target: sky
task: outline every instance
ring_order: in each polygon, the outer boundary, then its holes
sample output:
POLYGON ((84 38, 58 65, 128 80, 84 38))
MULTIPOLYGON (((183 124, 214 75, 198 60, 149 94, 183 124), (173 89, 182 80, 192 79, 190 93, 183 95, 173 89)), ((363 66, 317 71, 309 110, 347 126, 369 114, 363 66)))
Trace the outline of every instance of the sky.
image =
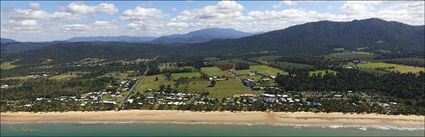
POLYGON ((390 21, 396 21, 412 25, 424 25, 424 1, 38 1, 1 1, 1 37, 22 41, 43 41, 64 40, 72 37, 93 36, 119 36, 123 35, 134 36, 159 36, 179 33, 180 34, 196 30, 215 27, 222 28, 232 28, 240 31, 251 32, 264 32, 286 28, 294 25, 323 20, 336 21, 351 21, 356 19, 379 18, 390 21))

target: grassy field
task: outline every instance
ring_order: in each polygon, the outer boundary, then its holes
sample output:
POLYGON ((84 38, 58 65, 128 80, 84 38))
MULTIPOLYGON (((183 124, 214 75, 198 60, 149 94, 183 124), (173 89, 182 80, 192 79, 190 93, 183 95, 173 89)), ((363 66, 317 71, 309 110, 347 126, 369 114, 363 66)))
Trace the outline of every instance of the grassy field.
POLYGON ((425 68, 421 67, 411 66, 404 65, 394 64, 379 62, 369 62, 364 64, 359 64, 356 66, 360 68, 375 69, 380 69, 390 71, 398 71, 402 73, 412 72, 413 73, 417 73, 421 71, 425 71, 425 68))
POLYGON ((172 85, 175 83, 172 81, 166 80, 166 77, 164 75, 160 74, 159 75, 145 76, 141 82, 140 81, 138 85, 136 85, 135 90, 139 92, 142 92, 148 89, 159 89, 159 88, 161 84, 166 85, 172 85), (154 80, 157 78, 158 78, 158 80, 154 80))
POLYGON ((17 76, 15 77, 9 77, 1 78, 1 80, 26 80, 31 79, 25 76, 17 76))
POLYGON ((224 97, 229 97, 235 95, 233 94, 246 93, 251 93, 250 89, 244 86, 240 81, 236 79, 230 78, 227 80, 221 81, 217 81, 216 85, 214 87, 210 87, 211 83, 211 81, 206 80, 197 78, 195 79, 189 79, 189 82, 185 83, 179 85, 178 88, 175 87, 175 82, 171 80, 166 80, 165 76, 161 74, 161 75, 146 76, 137 86, 136 84, 136 91, 141 92, 142 92, 148 89, 159 89, 159 88, 161 84, 166 85, 171 85, 172 88, 177 90, 178 91, 187 91, 193 93, 198 93, 208 91, 210 94, 210 96, 221 98, 224 97), (158 81, 155 81, 156 77, 158 77, 158 81))
POLYGON ((226 64, 232 64, 245 63, 249 64, 253 65, 251 64, 256 64, 256 63, 245 60, 239 59, 229 59, 231 60, 227 60, 215 61, 214 63, 215 65, 226 64))
POLYGON ((222 70, 216 67, 203 67, 202 69, 201 67, 201 72, 202 72, 211 77, 214 76, 222 76, 231 77, 235 77, 229 73, 222 70))
POLYGON ((346 52, 333 53, 329 55, 326 55, 325 57, 326 59, 337 60, 346 60, 361 59, 365 60, 370 59, 372 59, 378 56, 372 53, 364 52, 348 51, 346 52))
POLYGON ((106 60, 106 59, 92 58, 84 58, 86 59, 79 60, 78 63, 85 64, 92 64, 99 63, 106 60))
POLYGON ((201 77, 201 74, 198 72, 187 72, 185 73, 172 73, 171 77, 174 79, 177 79, 185 77, 190 78, 194 78, 192 77, 199 78, 201 77))
POLYGON ((281 70, 276 68, 271 67, 264 65, 251 65, 249 69, 250 70, 238 70, 237 73, 239 75, 249 74, 251 71, 259 73, 265 75, 272 75, 276 76, 278 74, 276 73, 287 74, 287 72, 281 70))
POLYGON ((84 72, 66 72, 68 73, 58 74, 60 75, 55 75, 49 78, 49 79, 60 80, 68 80, 74 78, 79 77, 85 74, 84 72))
POLYGON ((404 65, 421 66, 425 66, 425 59, 423 58, 396 58, 392 59, 386 59, 382 61, 388 63, 400 64, 404 65))
POLYGON ((210 96, 218 98, 229 97, 235 95, 233 94, 247 93, 251 93, 250 89, 249 88, 244 86, 241 82, 235 79, 230 79, 222 81, 217 81, 216 85, 214 87, 210 87, 210 81, 199 79, 191 80, 187 86, 183 86, 179 89, 185 89, 192 93, 208 91, 210 95, 210 96))
POLYGON ((218 81, 216 85, 213 87, 207 87, 206 89, 210 94, 210 96, 220 98, 232 96, 235 94, 247 93, 251 93, 250 92, 249 88, 244 86, 241 82, 235 79, 228 79, 230 80, 222 81, 218 81))
POLYGON ((309 74, 310 76, 315 74, 316 75, 322 75, 326 74, 326 71, 329 73, 336 75, 338 73, 336 71, 332 70, 317 70, 313 71, 310 71, 309 74))
POLYGON ((11 64, 14 62, 2 62, 0 65, 0 69, 7 70, 7 69, 11 69, 17 67, 17 65, 11 64))
POLYGON ((311 65, 298 63, 284 62, 277 62, 273 64, 275 66, 279 68, 285 69, 289 69, 293 68, 297 69, 312 68, 313 66, 311 65))
POLYGON ((111 77, 119 79, 128 79, 130 77, 131 73, 137 73, 134 71, 129 71, 125 72, 110 72, 102 76, 107 77, 111 77))
POLYGON ((255 60, 262 63, 263 64, 265 64, 270 65, 272 61, 276 60, 277 59, 281 58, 281 56, 260 56, 262 57, 258 57, 252 58, 255 60))
POLYGON ((160 71, 163 71, 168 70, 172 72, 180 71, 180 73, 182 69, 183 70, 196 71, 194 67, 192 66, 179 66, 181 67, 173 66, 159 66, 160 71))

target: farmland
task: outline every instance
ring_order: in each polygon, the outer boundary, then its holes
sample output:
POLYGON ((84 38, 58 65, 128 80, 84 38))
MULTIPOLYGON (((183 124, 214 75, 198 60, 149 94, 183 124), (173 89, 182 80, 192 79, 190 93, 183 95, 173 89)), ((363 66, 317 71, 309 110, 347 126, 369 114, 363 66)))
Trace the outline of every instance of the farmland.
POLYGON ((326 55, 325 58, 331 60, 352 60, 356 59, 369 60, 374 58, 378 56, 372 53, 364 52, 350 51, 352 52, 346 51, 345 52, 333 53, 329 55, 326 55))
POLYGON ((393 59, 387 59, 383 60, 384 62, 389 63, 399 64, 406 65, 414 66, 425 67, 425 59, 423 58, 395 58, 393 59))
POLYGON ((282 70, 264 65, 251 65, 249 68, 249 70, 241 70, 237 71, 238 76, 239 75, 248 74, 251 72, 254 72, 259 73, 265 75, 272 75, 276 76, 278 73, 283 74, 287 74, 287 72, 285 72, 282 70))
POLYGON ((0 69, 4 69, 5 70, 15 68, 18 66, 16 65, 14 65, 13 62, 2 62, 0 66, 0 69))
POLYGON ((165 76, 161 74, 157 74, 159 75, 145 76, 143 79, 137 86, 136 84, 136 91, 142 92, 149 89, 159 89, 160 85, 172 85, 175 83, 172 81, 168 80, 167 81, 165 76))
POLYGON ((68 73, 64 73, 57 75, 53 75, 55 76, 50 77, 50 79, 59 80, 68 80, 74 78, 79 77, 85 74, 84 72, 66 72, 68 73))
POLYGON ((409 73, 407 72, 417 73, 425 70, 425 68, 421 67, 411 66, 395 64, 380 62, 367 62, 369 63, 360 64, 356 65, 357 67, 362 68, 372 69, 379 70, 394 71, 398 71, 402 73, 409 73))
POLYGON ((216 67, 203 67, 202 69, 201 67, 201 72, 206 74, 207 75, 211 77, 215 76, 219 76, 222 77, 220 76, 231 77, 235 77, 229 73, 222 70, 216 67))
POLYGON ((200 78, 200 76, 201 76, 199 72, 186 72, 184 73, 172 73, 171 77, 174 79, 185 78, 185 77, 188 78, 200 78))
POLYGON ((311 65, 298 63, 284 62, 276 62, 271 65, 277 68, 286 69, 300 69, 309 68, 313 68, 313 66, 311 65))

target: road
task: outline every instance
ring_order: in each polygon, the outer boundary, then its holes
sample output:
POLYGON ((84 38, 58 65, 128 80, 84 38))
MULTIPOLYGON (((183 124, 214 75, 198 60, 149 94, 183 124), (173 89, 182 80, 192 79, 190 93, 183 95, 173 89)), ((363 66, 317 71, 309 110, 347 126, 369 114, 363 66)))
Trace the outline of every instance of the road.
MULTIPOLYGON (((138 79, 134 85, 133 85, 129 91, 129 92, 122 102, 120 109, 125 109, 124 106, 125 108, 125 103, 131 95, 133 93, 134 89, 140 82, 140 80, 141 82, 149 70, 149 63, 147 63, 146 69, 145 71, 139 80, 138 79)), ((152 61, 156 61, 159 57, 160 56, 156 56, 156 57, 152 59, 152 61)))
POLYGON ((143 80, 144 77, 147 73, 149 69, 149 64, 147 64, 145 72, 143 74, 140 79, 136 81, 136 82, 131 88, 129 91, 129 92, 125 98, 124 99, 121 105, 121 110, 126 108, 123 107, 125 107, 125 103, 131 95, 133 93, 134 89, 139 83, 139 82, 143 80))

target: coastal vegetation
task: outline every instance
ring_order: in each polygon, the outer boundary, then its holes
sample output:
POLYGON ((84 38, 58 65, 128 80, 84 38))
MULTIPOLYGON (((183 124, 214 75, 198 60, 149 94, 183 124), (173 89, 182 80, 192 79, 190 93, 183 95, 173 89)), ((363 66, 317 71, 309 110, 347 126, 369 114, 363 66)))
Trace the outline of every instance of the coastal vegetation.
POLYGON ((425 115, 425 95, 422 91, 425 87, 424 60, 423 45, 423 27, 412 26, 372 19, 351 22, 314 22, 279 30, 237 39, 220 39, 197 43, 163 44, 112 42, 65 42, 35 43, 33 47, 23 50, 29 43, 12 43, 2 46, 0 86, 1 111, 27 111, 31 112, 48 111, 91 111, 141 109, 209 111, 263 111, 292 112, 299 111, 322 112, 404 114, 425 115), (348 28, 364 28, 368 31, 360 31, 348 28), (394 37, 402 33, 406 37, 394 37), (19 50, 12 47, 20 45, 19 50))

